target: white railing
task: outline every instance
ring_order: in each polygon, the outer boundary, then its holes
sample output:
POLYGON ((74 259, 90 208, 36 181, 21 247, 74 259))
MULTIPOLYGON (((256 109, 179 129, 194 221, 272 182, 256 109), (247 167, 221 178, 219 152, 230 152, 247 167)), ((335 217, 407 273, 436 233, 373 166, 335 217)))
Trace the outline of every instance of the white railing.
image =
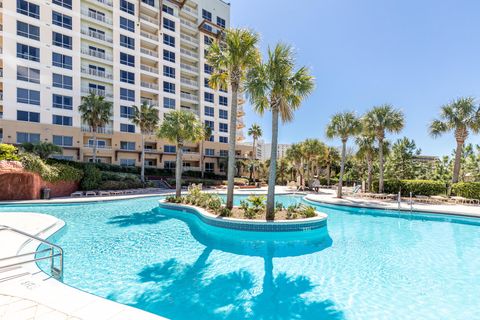
POLYGON ((142 87, 149 88, 154 90, 158 90, 159 88, 159 86, 157 84, 153 83, 146 82, 142 81, 141 84, 142 87))
POLYGON ((108 0, 89 0, 92 1, 97 2, 108 6, 110 7, 114 6, 113 5, 112 1, 108 0))
POLYGON ((158 19, 157 18, 153 18, 145 14, 141 13, 140 12, 140 16, 141 20, 144 20, 153 24, 158 25, 159 23, 158 19))
POLYGON ((198 16, 198 12, 197 11, 193 9, 188 6, 185 6, 181 9, 184 11, 196 17, 198 16))
MULTIPOLYGON (((98 127, 97 129, 97 133, 104 134, 113 134, 113 128, 111 127, 98 127)), ((81 126, 81 131, 84 132, 93 132, 92 128, 90 126, 83 124, 81 126)), ((97 146, 97 148, 100 148, 100 146, 97 146)), ((91 144, 91 145, 93 148, 93 144, 91 144)))
POLYGON ((181 83, 184 84, 196 87, 198 87, 198 82, 196 81, 185 78, 181 78, 181 83))
MULTIPOLYGON (((106 145, 98 145, 97 143, 97 149, 102 149, 111 150, 112 148, 112 146, 106 145)), ((87 148, 93 148, 94 146, 93 142, 92 144, 84 144, 84 147, 87 148)), ((102 132, 97 132, 100 133, 104 133, 102 132)))
POLYGON ((158 42, 159 41, 159 37, 155 35, 142 31, 141 31, 140 35, 147 38, 158 42))
POLYGON ((153 73, 158 74, 159 69, 154 67, 151 67, 147 65, 143 64, 141 64, 141 70, 147 71, 153 73))
POLYGON ((107 24, 112 25, 113 22, 112 19, 104 15, 89 10, 84 8, 82 8, 81 11, 82 15, 93 19, 107 24))
POLYGON ((109 98, 113 98, 113 93, 108 91, 99 89, 86 87, 82 87, 81 89, 82 93, 87 94, 93 93, 99 96, 107 97, 109 98))
POLYGON ((192 29, 197 30, 197 27, 192 23, 184 19, 180 19, 181 25, 183 25, 192 29))
POLYGON ((198 73, 199 70, 198 67, 193 66, 185 64, 182 63, 181 66, 182 69, 188 70, 194 72, 194 73, 198 73))
POLYGON ((91 48, 82 47, 81 50, 82 54, 84 54, 97 58, 109 61, 112 61, 113 59, 112 55, 102 52, 95 50, 89 49, 91 48))
POLYGON ((191 94, 187 93, 181 92, 181 98, 193 101, 198 102, 198 95, 191 94))
POLYGON ((82 66, 81 69, 82 73, 97 77, 108 79, 113 79, 113 75, 104 71, 82 66))
POLYGON ((158 53, 154 51, 148 49, 142 48, 141 49, 141 53, 142 53, 158 58, 158 53))
POLYGON ((198 59, 198 54, 191 50, 186 50, 188 49, 181 48, 181 54, 183 54, 193 58, 198 59))
POLYGON ((184 34, 181 34, 181 39, 187 41, 196 45, 198 45, 198 39, 188 36, 184 34))
POLYGON ((113 41, 112 37, 103 33, 102 33, 88 29, 89 28, 82 28, 81 31, 81 33, 90 37, 107 42, 112 43, 113 41))

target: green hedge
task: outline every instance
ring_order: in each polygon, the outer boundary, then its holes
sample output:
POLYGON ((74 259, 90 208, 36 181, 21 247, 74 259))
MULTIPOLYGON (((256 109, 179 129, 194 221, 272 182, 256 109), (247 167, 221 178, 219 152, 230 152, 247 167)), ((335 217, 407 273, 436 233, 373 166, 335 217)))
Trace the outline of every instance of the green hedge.
POLYGON ((452 186, 452 193, 456 195, 457 196, 459 196, 471 199, 479 199, 480 201, 480 182, 460 182, 462 183, 457 183, 452 186))
MULTIPOLYGON (((413 195, 423 195, 427 196, 438 195, 445 195, 447 191, 447 185, 443 182, 431 180, 384 180, 384 192, 386 193, 397 194, 400 190, 402 195, 407 196, 412 192, 413 195)), ((373 190, 378 190, 378 181, 373 181, 373 190)))
POLYGON ((24 167, 27 171, 36 173, 40 175, 44 181, 47 181, 53 183, 60 181, 80 181, 83 176, 83 171, 74 167, 64 164, 58 163, 48 164, 42 159, 36 155, 27 153, 23 153, 21 156, 21 161, 24 167))

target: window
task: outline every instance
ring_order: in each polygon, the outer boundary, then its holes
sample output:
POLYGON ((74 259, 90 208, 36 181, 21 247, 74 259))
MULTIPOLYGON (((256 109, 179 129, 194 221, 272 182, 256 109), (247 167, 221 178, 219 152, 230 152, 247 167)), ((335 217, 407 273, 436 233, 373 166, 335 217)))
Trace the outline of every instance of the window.
POLYGON ((125 53, 121 52, 120 55, 120 63, 128 66, 135 67, 135 57, 132 55, 125 53))
POLYGON ((52 123, 56 125, 71 126, 72 126, 72 117, 66 116, 56 115, 52 115, 52 123))
POLYGON ((124 35, 120 35, 120 45, 127 48, 131 49, 135 49, 135 42, 134 38, 129 37, 124 35))
POLYGON ((123 11, 133 15, 135 11, 135 5, 125 0, 121 0, 120 3, 120 9, 123 11))
POLYGON ((120 116, 123 118, 133 118, 135 114, 135 110, 133 107, 127 106, 120 106, 120 116))
POLYGON ((52 55, 52 65, 58 67, 67 69, 72 70, 72 57, 67 55, 60 54, 55 52, 53 52, 52 55))
POLYGON ((120 144, 120 149, 125 150, 134 151, 135 149, 135 142, 123 141, 121 141, 120 144))
POLYGON ((219 112, 219 118, 222 119, 228 119, 228 112, 229 111, 220 109, 219 112))
POLYGON ((40 49, 35 47, 30 46, 18 43, 17 44, 17 57, 20 58, 32 61, 40 62, 40 49))
POLYGON ((53 86, 56 87, 60 88, 67 89, 71 90, 73 86, 72 83, 72 77, 64 75, 53 73, 53 86))
POLYGON ((72 0, 53 0, 53 3, 66 8, 68 9, 72 9, 72 0))
POLYGON ((135 82, 135 74, 132 72, 130 72, 122 70, 120 72, 120 81, 132 84, 136 83, 135 82))
POLYGON ((203 24, 203 29, 211 33, 215 32, 213 31, 213 27, 209 24, 203 24))
POLYGON ((17 12, 30 17, 38 19, 40 18, 40 6, 29 2, 25 0, 17 0, 17 12))
POLYGON ((219 131, 225 133, 229 132, 228 131, 228 124, 226 123, 219 123, 219 131))
MULTIPOLYGON (((107 146, 107 144, 105 140, 101 140, 97 139, 97 147, 100 148, 106 148, 107 146)), ((95 144, 93 139, 89 139, 88 141, 88 145, 89 147, 93 147, 95 144)))
POLYGON ((52 43, 53 45, 68 49, 72 49, 72 37, 55 32, 52 32, 52 43))
POLYGON ((214 101, 214 94, 208 92, 204 92, 204 99, 206 102, 210 102, 213 103, 214 101))
POLYGON ((106 86, 93 83, 89 83, 88 85, 89 91, 101 96, 105 96, 106 92, 105 91, 105 87, 106 86))
POLYGON ((206 35, 204 37, 204 44, 208 46, 212 44, 213 43, 213 39, 210 37, 206 35))
POLYGON ((221 18, 222 17, 217 17, 217 25, 223 28, 227 27, 226 26, 226 22, 225 19, 221 18))
POLYGON ((212 107, 205 106, 204 108, 204 112, 205 116, 209 116, 214 117, 214 108, 212 107))
POLYGON ((204 86, 207 88, 211 88, 209 84, 209 78, 204 78, 204 86))
POLYGON ((173 83, 168 82, 164 81, 163 86, 163 91, 166 92, 171 93, 175 93, 175 84, 173 83))
POLYGON ((206 148, 205 151, 205 155, 208 156, 214 156, 215 152, 215 150, 214 149, 206 148))
POLYGON ((175 169, 176 165, 176 162, 174 161, 165 161, 164 164, 164 169, 175 169))
POLYGON ((176 146, 170 145, 165 145, 164 148, 164 152, 167 153, 176 153, 176 146))
POLYGON ((126 124, 122 123, 120 125, 120 131, 122 132, 135 133, 135 125, 130 124, 126 124))
POLYGON ((36 122, 40 122, 40 113, 34 112, 29 112, 25 111, 17 110, 17 120, 20 121, 36 122))
POLYGON ((135 91, 133 90, 128 89, 124 88, 120 88, 120 99, 130 101, 135 101, 135 91))
POLYGON ((175 68, 167 66, 164 66, 163 69, 163 75, 167 77, 174 78, 175 78, 175 68))
POLYGON ((206 120, 205 121, 205 126, 207 126, 211 128, 212 132, 214 131, 214 121, 206 120))
POLYGON ((155 7, 155 0, 142 0, 142 2, 154 7, 155 7))
POLYGON ((228 157, 228 150, 220 150, 220 153, 219 153, 221 157, 228 157))
POLYGON ((120 159, 120 165, 123 166, 135 166, 135 159, 120 159))
POLYGON ((33 83, 40 83, 40 70, 26 67, 22 66, 18 66, 17 69, 17 80, 30 82, 33 83))
POLYGON ((163 27, 168 30, 173 31, 175 31, 175 22, 166 18, 163 18, 163 27))
POLYGON ((53 108, 57 108, 71 110, 73 109, 73 98, 70 96, 66 96, 57 94, 53 94, 52 96, 53 104, 53 108))
POLYGON ((206 162, 205 165, 205 171, 208 172, 214 172, 214 163, 210 162, 206 162))
POLYGON ((212 13, 204 9, 202 9, 202 18, 209 21, 212 21, 212 13))
POLYGON ((31 39, 36 40, 40 40, 40 28, 36 26, 32 25, 19 21, 17 21, 17 35, 31 39))
POLYGON ((135 22, 124 17, 120 17, 120 27, 123 29, 133 32, 135 32, 135 22))
POLYGON ((219 142, 222 143, 228 143, 228 137, 220 136, 219 138, 219 142))
POLYGON ((223 96, 219 96, 219 104, 223 106, 228 106, 228 98, 223 96))
POLYGON ((168 50, 165 50, 164 48, 163 52, 163 56, 164 60, 172 62, 175 62, 175 53, 168 50))
POLYGON ((167 34, 164 34, 163 41, 164 44, 170 46, 175 47, 175 37, 171 36, 167 34))
POLYGON ((176 103, 175 99, 170 98, 166 97, 165 96, 163 100, 164 102, 164 108, 171 109, 175 109, 176 103))
POLYGON ((25 143, 27 142, 32 143, 39 143, 40 141, 40 134, 36 133, 17 132, 17 136, 16 139, 17 143, 25 143))
POLYGON ((67 136, 53 135, 53 141, 52 139, 53 144, 60 146, 70 147, 73 146, 73 137, 71 136, 67 136))
POLYGON ((39 91, 20 88, 17 88, 17 101, 18 103, 22 103, 36 105, 40 105, 40 93, 39 91))
POLYGON ((210 65, 206 64, 204 64, 204 72, 208 74, 212 74, 213 73, 213 69, 210 65))
POLYGON ((174 9, 164 4, 162 7, 162 11, 171 15, 174 15, 174 9))
POLYGON ((54 11, 52 11, 52 24, 68 29, 72 30, 72 19, 70 16, 62 14, 58 12, 54 11))

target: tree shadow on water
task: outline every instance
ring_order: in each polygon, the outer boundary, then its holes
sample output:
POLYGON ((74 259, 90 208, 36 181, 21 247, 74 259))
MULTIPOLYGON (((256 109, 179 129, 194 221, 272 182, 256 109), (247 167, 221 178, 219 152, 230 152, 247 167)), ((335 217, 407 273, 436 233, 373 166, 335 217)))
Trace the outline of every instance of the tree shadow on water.
POLYGON ((156 224, 162 221, 170 220, 171 218, 161 213, 161 211, 157 208, 155 208, 150 211, 140 212, 136 212, 126 215, 122 215, 116 216, 109 218, 108 224, 114 224, 120 227, 126 227, 140 225, 151 225, 156 224))
MULTIPOLYGON (((265 273, 260 293, 256 287, 259 280, 251 273, 243 269, 209 278, 207 271, 209 267, 207 260, 213 249, 206 247, 193 265, 184 264, 175 259, 171 259, 160 263, 147 266, 139 272, 140 291, 136 293, 136 297, 130 305, 153 313, 173 319, 323 319, 344 319, 343 313, 336 309, 334 302, 329 300, 319 301, 309 301, 301 296, 313 290, 315 286, 307 276, 291 277, 284 273, 273 276, 273 259, 267 255, 264 259, 265 273)), ((110 298, 115 300, 116 294, 112 294, 110 298)))

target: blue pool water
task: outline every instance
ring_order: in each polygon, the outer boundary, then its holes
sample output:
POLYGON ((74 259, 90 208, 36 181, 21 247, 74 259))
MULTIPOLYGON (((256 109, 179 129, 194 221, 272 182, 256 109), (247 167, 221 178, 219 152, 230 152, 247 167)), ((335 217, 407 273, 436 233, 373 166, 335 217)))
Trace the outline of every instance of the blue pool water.
MULTIPOLYGON (((480 319, 480 220, 408 214, 400 215, 396 212, 325 206, 317 206, 319 210, 328 214, 328 228, 311 232, 271 234, 226 230, 204 225, 194 215, 156 208, 159 198, 148 198, 90 204, 14 206, 0 206, 0 211, 25 211, 47 213, 64 220, 67 227, 51 238, 65 249, 65 283, 100 296, 174 319, 452 319, 480 319)), ((287 203, 302 201, 291 196, 279 196, 277 200, 287 203)))

